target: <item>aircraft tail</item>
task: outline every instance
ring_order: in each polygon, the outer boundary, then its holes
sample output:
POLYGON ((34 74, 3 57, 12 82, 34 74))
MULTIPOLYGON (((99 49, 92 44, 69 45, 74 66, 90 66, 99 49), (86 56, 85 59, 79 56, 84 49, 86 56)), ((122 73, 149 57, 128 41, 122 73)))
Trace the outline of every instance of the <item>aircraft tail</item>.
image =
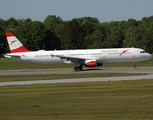
POLYGON ((20 41, 10 32, 6 33, 5 32, 7 39, 8 43, 11 53, 25 52, 30 52, 30 51, 26 49, 20 41))

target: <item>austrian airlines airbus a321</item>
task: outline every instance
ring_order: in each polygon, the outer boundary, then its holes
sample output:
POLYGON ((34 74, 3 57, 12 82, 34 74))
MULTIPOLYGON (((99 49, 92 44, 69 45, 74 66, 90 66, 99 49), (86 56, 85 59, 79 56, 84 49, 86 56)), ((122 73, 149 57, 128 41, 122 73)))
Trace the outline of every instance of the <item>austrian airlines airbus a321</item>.
POLYGON ((146 52, 142 49, 136 48, 125 48, 105 49, 95 49, 75 50, 63 50, 47 51, 43 50, 35 51, 30 51, 26 49, 23 45, 13 34, 9 32, 10 33, 6 33, 6 35, 11 53, 4 55, 7 58, 9 58, 22 61, 34 63, 45 64, 57 64, 64 63, 71 64, 75 64, 74 71, 81 70, 83 69, 83 66, 90 67, 96 67, 101 66, 106 62, 133 62, 133 67, 136 68, 135 63, 135 61, 141 61, 149 59, 152 57, 151 54, 150 54, 146 52))

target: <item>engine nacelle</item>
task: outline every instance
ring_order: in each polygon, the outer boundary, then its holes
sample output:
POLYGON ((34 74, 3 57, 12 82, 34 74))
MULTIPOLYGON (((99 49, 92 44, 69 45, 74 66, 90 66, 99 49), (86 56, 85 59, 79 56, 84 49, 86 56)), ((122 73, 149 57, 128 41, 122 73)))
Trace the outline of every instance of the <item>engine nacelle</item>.
POLYGON ((95 60, 86 60, 85 62, 85 66, 88 67, 94 67, 103 66, 103 63, 99 62, 98 62, 95 60))
POLYGON ((97 62, 97 68, 99 66, 103 66, 103 63, 99 62, 97 62))

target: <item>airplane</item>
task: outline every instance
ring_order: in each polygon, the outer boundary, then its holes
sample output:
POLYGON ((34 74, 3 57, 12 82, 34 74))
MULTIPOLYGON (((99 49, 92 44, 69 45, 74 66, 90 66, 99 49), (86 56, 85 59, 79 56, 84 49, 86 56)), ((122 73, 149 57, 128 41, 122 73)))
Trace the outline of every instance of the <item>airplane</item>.
POLYGON ((11 53, 5 54, 4 57, 22 61, 40 64, 59 64, 64 63, 71 64, 75 64, 74 71, 80 70, 80 72, 83 68, 83 66, 90 67, 96 67, 103 66, 103 63, 108 62, 133 62, 133 68, 135 69, 138 67, 135 65, 135 61, 141 61, 150 59, 152 56, 144 50, 139 48, 121 48, 101 49, 94 49, 74 50, 58 50, 48 51, 42 50, 34 51, 30 51, 24 47, 22 43, 15 37, 13 33, 9 32, 5 34, 6 35, 8 43, 11 53))

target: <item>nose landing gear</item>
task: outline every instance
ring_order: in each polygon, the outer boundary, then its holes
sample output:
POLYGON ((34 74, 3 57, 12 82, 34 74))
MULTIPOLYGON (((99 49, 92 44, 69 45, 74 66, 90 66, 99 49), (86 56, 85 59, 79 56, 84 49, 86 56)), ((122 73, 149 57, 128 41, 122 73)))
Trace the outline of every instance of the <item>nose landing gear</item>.
POLYGON ((136 69, 137 67, 135 64, 135 62, 133 62, 133 68, 136 69))

